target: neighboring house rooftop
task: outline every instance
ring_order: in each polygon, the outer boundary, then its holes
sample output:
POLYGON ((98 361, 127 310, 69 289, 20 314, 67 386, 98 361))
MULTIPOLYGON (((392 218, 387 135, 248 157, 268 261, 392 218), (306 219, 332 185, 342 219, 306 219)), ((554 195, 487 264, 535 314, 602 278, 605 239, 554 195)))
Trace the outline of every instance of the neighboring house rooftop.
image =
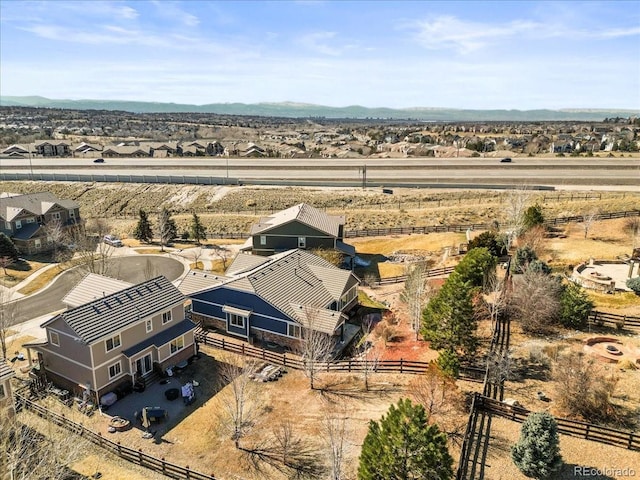
POLYGON ((73 308, 90 302, 97 299, 102 298, 120 291, 132 286, 131 283, 115 279, 105 276, 93 273, 88 273, 63 297, 62 302, 66 305, 73 308))
POLYGON ((258 256, 258 255, 245 254, 241 254, 236 255, 236 256, 226 271, 226 275, 238 275, 254 269, 259 266, 265 263, 270 261, 269 257, 258 256))
POLYGON ((7 362, 4 358, 0 358, 0 381, 2 381, 11 378, 15 376, 15 372, 14 371, 7 362))
POLYGON ((77 202, 70 200, 59 199, 54 195, 48 192, 36 193, 12 196, 0 197, 0 217, 7 221, 10 221, 20 214, 23 209, 35 215, 45 215, 54 205, 58 205, 66 209, 76 209, 80 207, 77 202))
POLYGON ((61 319, 74 331, 80 341, 90 344, 107 336, 113 334, 138 321, 170 308, 178 303, 184 302, 185 297, 165 276, 160 276, 133 286, 83 305, 71 309, 58 315, 44 323, 41 327, 46 327, 56 320, 61 319))
POLYGON ((309 205, 302 203, 276 213, 271 216, 261 218, 258 223, 253 225, 251 229, 251 235, 254 235, 266 232, 278 226, 286 224, 294 220, 296 220, 331 236, 338 237, 340 226, 344 224, 344 217, 338 216, 330 215, 323 211, 309 205))

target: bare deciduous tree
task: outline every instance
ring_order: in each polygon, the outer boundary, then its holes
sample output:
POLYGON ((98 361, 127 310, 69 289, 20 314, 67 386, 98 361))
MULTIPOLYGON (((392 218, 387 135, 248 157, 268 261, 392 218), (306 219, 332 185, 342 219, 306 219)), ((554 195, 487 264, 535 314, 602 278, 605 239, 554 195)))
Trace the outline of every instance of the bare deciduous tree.
POLYGON ((231 257, 232 253, 229 249, 218 245, 214 245, 213 250, 214 255, 222 262, 223 271, 226 271, 228 265, 228 261, 231 257))
POLYGON ((177 228, 175 222, 171 217, 170 212, 165 208, 163 208, 158 215, 158 233, 160 241, 161 247, 161 251, 164 251, 164 246, 171 242, 177 235, 177 228))
POLYGON ((315 381, 320 368, 320 364, 329 360, 334 344, 333 340, 331 336, 317 329, 318 320, 318 311, 311 307, 304 307, 304 312, 305 322, 301 329, 302 337, 298 345, 299 355, 302 356, 304 372, 310 382, 310 388, 315 389, 315 381))
POLYGON ((59 260, 59 254, 62 246, 69 242, 69 234, 63 225, 61 220, 57 219, 44 224, 43 229, 45 232, 48 245, 52 250, 52 256, 55 260, 59 260))
POLYGON ((418 340, 420 328, 422 323, 422 312, 429 299, 433 294, 433 290, 427 280, 425 275, 427 270, 425 264, 418 264, 409 270, 403 291, 401 294, 401 300, 407 304, 412 327, 415 332, 416 338, 418 340))
POLYGON ((6 269, 8 267, 14 263, 14 259, 8 256, 4 256, 0 257, 0 266, 3 270, 3 274, 6 276, 8 275, 6 269))
POLYGON ((237 449, 241 449, 240 441, 249 431, 255 422, 259 407, 258 393, 255 382, 251 378, 256 368, 255 362, 244 360, 243 364, 239 366, 231 363, 223 363, 220 369, 221 392, 219 394, 222 405, 222 423, 228 431, 237 449))
POLYGON ((109 261, 114 251, 114 247, 110 246, 101 240, 109 229, 108 225, 104 219, 91 219, 85 223, 73 227, 70 231, 72 241, 76 246, 76 252, 78 265, 80 270, 85 273, 94 273, 105 275, 109 273, 110 266, 109 261))
POLYGON ((348 416, 345 408, 332 407, 328 407, 324 413, 323 426, 323 431, 324 437, 329 454, 329 470, 331 480, 343 480, 344 476, 344 460, 347 453, 347 422, 348 416))
POLYGON ((16 416, 0 415, 0 479, 25 480, 38 479, 61 480, 69 478, 71 473, 69 466, 80 458, 86 450, 86 443, 79 438, 43 419, 33 418, 27 411, 16 416), (28 425, 23 424, 22 420, 28 421, 28 425))
POLYGON ((544 334, 550 332, 557 321, 560 310, 560 301, 561 285, 560 281, 544 273, 528 269, 524 274, 514 279, 512 291, 509 300, 509 309, 521 324, 524 331, 528 333, 544 334))
POLYGON ((524 213, 527 207, 529 200, 530 194, 525 185, 520 188, 508 191, 506 201, 505 212, 506 220, 505 231, 506 237, 505 245, 508 251, 513 244, 514 240, 521 234, 524 226, 524 213))
POLYGON ((638 240, 640 237, 640 217, 635 217, 631 218, 628 218, 625 222, 623 227, 623 231, 629 235, 631 239, 632 243, 632 249, 636 248, 638 244, 638 240))
POLYGON ((186 254, 192 262, 191 268, 196 269, 198 269, 198 264, 203 254, 203 251, 201 247, 195 247, 197 248, 189 249, 186 253, 186 254))
POLYGON ((597 219, 599 213, 599 209, 593 209, 583 216, 582 226, 584 233, 584 238, 587 239, 589 231, 597 219))
POLYGON ((373 329, 373 325, 371 321, 364 320, 362 327, 362 340, 358 346, 360 351, 358 358, 362 363, 362 374, 364 382, 365 390, 369 391, 371 376, 377 369, 381 355, 369 339, 373 329))

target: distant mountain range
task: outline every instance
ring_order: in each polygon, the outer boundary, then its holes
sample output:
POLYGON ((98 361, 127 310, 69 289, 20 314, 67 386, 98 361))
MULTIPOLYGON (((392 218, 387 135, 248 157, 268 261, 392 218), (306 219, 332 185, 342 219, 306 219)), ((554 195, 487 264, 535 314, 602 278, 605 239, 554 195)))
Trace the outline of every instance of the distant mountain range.
POLYGON ((481 110, 438 108, 408 108, 404 109, 382 108, 370 108, 359 106, 335 107, 290 102, 246 104, 242 103, 220 103, 201 105, 149 102, 107 100, 59 100, 36 96, 0 96, 0 106, 11 106, 92 110, 126 111, 136 113, 206 113, 236 115, 301 118, 315 117, 354 119, 408 119, 424 121, 601 121, 606 118, 638 116, 640 112, 636 110, 617 109, 505 110, 481 110))

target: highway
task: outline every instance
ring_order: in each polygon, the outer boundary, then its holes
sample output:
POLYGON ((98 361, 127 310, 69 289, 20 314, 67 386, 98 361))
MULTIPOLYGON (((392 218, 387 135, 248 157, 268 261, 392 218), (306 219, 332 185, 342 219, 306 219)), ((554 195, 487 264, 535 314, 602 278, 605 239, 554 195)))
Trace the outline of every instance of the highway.
POLYGON ((515 158, 509 163, 501 163, 499 158, 404 158, 388 159, 372 158, 350 159, 296 159, 203 157, 198 158, 106 158, 103 164, 93 163, 92 159, 66 158, 0 159, 0 173, 45 174, 55 173, 62 174, 191 176, 206 177, 237 178, 243 183, 290 184, 300 182, 357 184, 362 181, 365 165, 367 182, 388 185, 410 183, 448 184, 453 183, 476 184, 519 184, 523 183, 545 185, 622 185, 640 188, 640 156, 615 158, 579 157, 555 157, 551 158, 529 157, 515 158))

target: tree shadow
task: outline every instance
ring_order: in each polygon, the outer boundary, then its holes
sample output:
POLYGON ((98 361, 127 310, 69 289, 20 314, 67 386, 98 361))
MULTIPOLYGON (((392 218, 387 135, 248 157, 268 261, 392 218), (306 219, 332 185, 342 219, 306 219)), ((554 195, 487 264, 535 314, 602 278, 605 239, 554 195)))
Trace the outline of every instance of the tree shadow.
POLYGON ((350 399, 366 402, 388 397, 399 391, 399 388, 391 384, 379 383, 375 383, 375 373, 372 373, 369 379, 369 388, 365 390, 363 382, 359 379, 355 380, 353 376, 337 375, 323 378, 321 386, 315 389, 330 403, 335 403, 350 399))

